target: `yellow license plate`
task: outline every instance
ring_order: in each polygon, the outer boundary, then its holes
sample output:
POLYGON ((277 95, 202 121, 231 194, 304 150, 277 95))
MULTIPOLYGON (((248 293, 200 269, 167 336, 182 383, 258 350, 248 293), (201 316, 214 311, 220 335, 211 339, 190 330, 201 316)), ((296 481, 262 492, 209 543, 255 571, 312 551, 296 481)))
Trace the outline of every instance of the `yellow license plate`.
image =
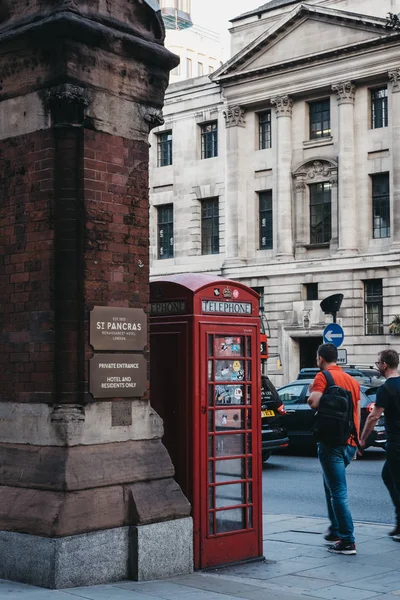
POLYGON ((275 416, 275 412, 272 410, 265 410, 261 412, 262 419, 264 417, 273 417, 275 416))

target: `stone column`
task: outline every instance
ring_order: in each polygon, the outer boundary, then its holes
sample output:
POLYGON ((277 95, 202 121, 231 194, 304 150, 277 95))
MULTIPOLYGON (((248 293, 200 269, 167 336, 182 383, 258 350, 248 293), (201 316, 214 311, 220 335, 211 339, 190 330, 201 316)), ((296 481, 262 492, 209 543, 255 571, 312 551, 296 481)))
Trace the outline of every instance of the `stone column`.
POLYGON ((392 172, 390 196, 392 205, 392 215, 391 234, 394 247, 400 247, 400 67, 388 73, 392 86, 391 105, 390 120, 389 125, 392 132, 391 152, 392 156, 392 172))
POLYGON ((354 107, 356 87, 350 82, 341 82, 332 86, 332 90, 337 92, 337 97, 339 109, 339 166, 338 181, 339 193, 338 206, 339 228, 339 242, 338 251, 345 254, 353 254, 358 252, 358 239, 355 180, 355 143, 354 120, 354 107))
POLYGON ((271 103, 276 106, 277 129, 277 177, 276 196, 273 200, 273 204, 277 212, 277 255, 282 257, 293 258, 293 250, 294 242, 293 237, 292 214, 292 177, 291 173, 292 163, 292 109, 293 103, 292 99, 287 96, 280 96, 275 98, 271 99, 271 103))
POLYGON ((226 128, 226 138, 225 159, 226 163, 225 214, 225 260, 223 265, 224 269, 245 263, 247 256, 247 200, 246 177, 246 148, 245 129, 246 125, 245 110, 239 106, 230 106, 224 112, 226 128))
POLYGON ((308 243, 308 232, 307 228, 308 224, 308 214, 306 202, 306 184, 302 175, 294 178, 295 199, 294 202, 295 226, 294 241, 296 256, 301 256, 305 254, 305 247, 308 243))
POLYGON ((159 123, 169 71, 177 65, 177 59, 163 47, 164 29, 157 3, 116 0, 106 3, 93 0, 13 1, 1 15, 0 50, 1 87, 0 94, 0 232, 2 248, 0 362, 0 578, 13 579, 45 587, 56 588, 103 583, 126 578, 146 579, 190 572, 193 541, 189 504, 173 477, 175 471, 162 441, 162 421, 150 407, 148 391, 139 397, 109 397, 101 399, 90 394, 88 366, 94 350, 89 343, 89 315, 94 307, 136 308, 148 312, 149 293, 148 218, 148 134, 159 123))

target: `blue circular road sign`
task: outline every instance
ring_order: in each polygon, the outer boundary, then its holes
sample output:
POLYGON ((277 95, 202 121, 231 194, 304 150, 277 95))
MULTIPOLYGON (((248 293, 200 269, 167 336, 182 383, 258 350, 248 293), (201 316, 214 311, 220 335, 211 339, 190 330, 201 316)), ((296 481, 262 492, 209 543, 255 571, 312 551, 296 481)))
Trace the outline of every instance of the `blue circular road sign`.
POLYGON ((341 326, 336 323, 331 323, 325 327, 323 334, 323 339, 324 343, 332 343, 337 347, 341 346, 344 340, 344 332, 341 326))

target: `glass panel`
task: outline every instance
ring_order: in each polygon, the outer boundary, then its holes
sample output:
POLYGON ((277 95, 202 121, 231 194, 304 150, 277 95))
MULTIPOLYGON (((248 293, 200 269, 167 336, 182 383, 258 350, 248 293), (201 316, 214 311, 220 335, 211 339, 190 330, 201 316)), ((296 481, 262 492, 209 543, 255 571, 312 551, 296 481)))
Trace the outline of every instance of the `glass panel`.
POLYGON ((210 435, 208 438, 208 455, 209 457, 213 457, 215 456, 214 451, 214 436, 210 435))
POLYGON ((209 516, 209 535, 213 535, 215 534, 214 521, 214 513, 210 513, 209 516))
POLYGON ((252 528, 253 526, 253 509, 254 508, 250 507, 248 509, 248 528, 252 528))
POLYGON ((215 401, 216 405, 239 405, 244 404, 244 399, 243 395, 244 387, 243 385, 215 385, 215 401))
POLYGON ((213 406, 214 404, 214 394, 215 394, 213 385, 208 385, 208 404, 209 406, 213 406))
POLYGON ((252 377, 251 376, 251 361, 246 361, 246 379, 247 381, 251 381, 252 377))
POLYGON ((245 508, 239 508, 237 509, 227 510, 216 513, 216 533, 223 533, 245 529, 246 527, 245 508))
POLYGON ((247 501, 248 503, 252 503, 253 501, 253 494, 252 489, 253 487, 252 483, 248 483, 248 492, 247 501))
MULTIPOLYGON (((214 413, 215 425, 215 429, 218 433, 220 431, 224 431, 237 430, 244 429, 244 411, 239 409, 226 409, 221 410, 216 410, 214 413)), ((209 427, 213 425, 209 420, 209 427)), ((213 431, 210 428, 209 431, 213 431)))
POLYGON ((250 454, 252 453, 252 434, 248 434, 247 437, 247 453, 250 454))
POLYGON ((250 386, 246 386, 246 390, 247 396, 246 402, 249 406, 252 402, 251 386, 249 385, 250 386))
POLYGON ((208 335, 208 355, 209 357, 213 357, 214 356, 213 347, 213 335, 208 335))
POLYGON ((247 412, 247 423, 246 425, 247 429, 252 429, 252 411, 251 409, 245 412, 247 412))
POLYGON ((214 471, 214 461, 209 461, 208 472, 208 481, 209 483, 213 483, 215 482, 214 471))
POLYGON ((244 356, 244 337, 222 336, 215 336, 214 349, 216 358, 222 358, 239 357, 244 356))
POLYGON ((220 360, 216 361, 216 366, 215 381, 240 381, 244 379, 244 361, 231 359, 233 360, 220 360))
POLYGON ((222 460, 216 461, 216 482, 220 483, 237 479, 245 479, 245 459, 241 458, 236 459, 222 460))
POLYGON ((218 486, 215 488, 216 506, 218 508, 222 508, 230 506, 241 504, 245 504, 245 490, 246 484, 242 483, 235 484, 218 486))
POLYGON ((235 434, 225 435, 216 435, 216 457, 227 456, 231 456, 244 454, 244 434, 235 434))
POLYGON ((214 361, 210 360, 208 362, 208 381, 213 381, 213 362, 214 361))
POLYGON ((214 490, 215 489, 214 487, 210 487, 209 490, 209 509, 214 509, 215 507, 214 490))
POLYGON ((214 432, 214 411, 208 411, 208 431, 210 432, 214 432))
POLYGON ((246 340, 246 355, 247 357, 251 357, 252 355, 251 338, 252 337, 247 337, 246 340))
POLYGON ((247 461, 247 478, 250 479, 252 478, 252 458, 249 458, 247 461))

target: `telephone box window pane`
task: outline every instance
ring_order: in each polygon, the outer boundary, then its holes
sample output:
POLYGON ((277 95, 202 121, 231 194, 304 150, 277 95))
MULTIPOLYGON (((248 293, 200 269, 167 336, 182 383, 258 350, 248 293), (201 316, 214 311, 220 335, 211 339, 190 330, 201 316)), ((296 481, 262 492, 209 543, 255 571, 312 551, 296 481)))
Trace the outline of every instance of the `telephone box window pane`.
POLYGON ((218 435, 217 433, 216 438, 216 457, 230 456, 234 456, 244 454, 244 434, 218 435))
POLYGON ((214 513, 210 513, 209 516, 209 535, 213 535, 215 534, 214 519, 214 513))
POLYGON ((213 345, 213 337, 214 336, 210 335, 208 337, 208 355, 209 357, 213 357, 214 356, 213 345))
POLYGON ((247 429, 252 429, 252 411, 250 408, 247 412, 247 429))
POLYGON ((252 434, 249 434, 245 437, 247 437, 247 453, 250 454, 252 453, 252 434))
POLYGON ((248 510, 248 528, 252 528, 253 526, 253 511, 252 507, 249 507, 248 510))
POLYGON ((214 509, 215 507, 214 489, 215 489, 214 487, 210 487, 209 490, 209 509, 214 509))
POLYGON ((216 405, 240 405, 244 404, 244 385, 215 385, 215 391, 216 405))
POLYGON ((213 381, 213 362, 214 361, 210 360, 208 362, 208 381, 213 381))
POLYGON ((212 458, 213 457, 215 456, 214 447, 214 436, 212 435, 211 434, 208 438, 208 456, 212 458))
POLYGON ((244 378, 244 361, 238 360, 217 360, 216 363, 216 372, 215 381, 242 381, 244 378))
POLYGON ((246 386, 247 393, 247 397, 246 402, 249 406, 252 402, 251 387, 251 386, 246 386))
POLYGON ((246 339, 246 355, 247 357, 251 357, 252 355, 251 338, 249 337, 248 337, 246 339))
POLYGON ((212 411, 208 411, 208 431, 211 432, 209 433, 214 432, 214 412, 212 411))
POLYGON ((245 529, 246 529, 246 512, 244 508, 238 508, 236 509, 221 511, 216 513, 216 533, 218 534, 245 529))
POLYGON ((208 482, 211 483, 215 483, 214 470, 214 461, 209 461, 208 476, 208 482))
POLYGON ((236 505, 245 504, 246 491, 245 493, 246 484, 242 483, 236 483, 238 484, 223 485, 215 487, 216 504, 216 508, 223 508, 236 505))
MULTIPOLYGON (((217 432, 226 431, 236 430, 240 430, 244 429, 244 411, 237 409, 225 409, 221 410, 217 410, 214 412, 215 420, 215 428, 217 432)), ((210 412, 210 413, 212 417, 212 412, 210 412)), ((213 431, 210 428, 209 431, 213 431)))
POLYGON ((246 361, 246 379, 247 381, 251 381, 252 377, 251 376, 251 361, 246 361))
POLYGON ((252 503, 253 501, 253 488, 252 483, 248 483, 248 490, 247 503, 252 503))
POLYGON ((214 346, 215 358, 238 358, 244 356, 244 338, 235 336, 216 336, 215 339, 214 346))
POLYGON ((247 478, 250 479, 252 478, 252 460, 250 457, 247 461, 247 478))
POLYGON ((209 406, 213 406, 214 404, 214 390, 213 385, 208 385, 208 404, 209 406))
POLYGON ((216 482, 220 483, 237 479, 245 479, 245 459, 239 458, 235 459, 221 460, 216 461, 216 482))

